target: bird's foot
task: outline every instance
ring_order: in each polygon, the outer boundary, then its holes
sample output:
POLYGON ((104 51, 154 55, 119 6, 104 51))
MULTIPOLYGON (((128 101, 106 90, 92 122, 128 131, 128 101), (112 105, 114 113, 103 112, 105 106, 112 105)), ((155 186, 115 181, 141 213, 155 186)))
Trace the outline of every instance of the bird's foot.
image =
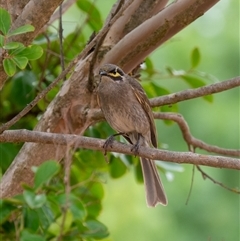
POLYGON ((104 150, 105 150, 105 154, 106 154, 106 150, 108 147, 108 146, 112 147, 112 145, 115 135, 110 135, 112 136, 108 137, 103 146, 104 150))
POLYGON ((139 142, 138 142, 134 145, 133 146, 131 149, 131 150, 134 154, 135 156, 138 155, 139 151, 139 142))
POLYGON ((114 137, 120 135, 124 134, 122 133, 118 133, 113 135, 112 135, 109 137, 108 137, 103 146, 103 148, 105 151, 104 155, 106 155, 107 151, 106 149, 107 149, 109 145, 112 149, 112 144, 114 140, 114 137))

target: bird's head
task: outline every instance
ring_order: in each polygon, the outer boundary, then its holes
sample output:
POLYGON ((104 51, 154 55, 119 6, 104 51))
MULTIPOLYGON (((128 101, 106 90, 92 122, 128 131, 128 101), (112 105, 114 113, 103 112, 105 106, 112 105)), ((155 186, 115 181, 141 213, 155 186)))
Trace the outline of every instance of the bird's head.
POLYGON ((110 77, 113 81, 121 81, 124 75, 124 73, 122 69, 115 65, 111 64, 106 64, 102 66, 99 71, 99 74, 102 78, 102 76, 106 76, 110 77))

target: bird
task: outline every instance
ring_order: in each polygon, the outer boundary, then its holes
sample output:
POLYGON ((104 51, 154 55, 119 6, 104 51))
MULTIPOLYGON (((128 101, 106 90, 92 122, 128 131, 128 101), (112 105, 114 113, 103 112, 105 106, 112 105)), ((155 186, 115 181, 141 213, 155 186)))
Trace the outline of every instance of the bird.
MULTIPOLYGON (((104 64, 99 70, 100 81, 97 88, 97 100, 101 110, 107 122, 117 133, 116 135, 120 134, 133 146, 132 150, 137 153, 138 149, 142 146, 147 147, 153 147, 157 148, 157 140, 156 129, 154 121, 153 113, 151 109, 149 100, 144 90, 139 82, 133 77, 127 74, 119 67, 113 64, 104 64)), ((154 207, 159 204, 167 205, 167 198, 160 178, 154 160, 140 157, 140 160, 143 174, 146 196, 146 202, 148 207, 154 207)), ((112 140, 113 135, 105 141, 105 146, 109 144, 112 140)))

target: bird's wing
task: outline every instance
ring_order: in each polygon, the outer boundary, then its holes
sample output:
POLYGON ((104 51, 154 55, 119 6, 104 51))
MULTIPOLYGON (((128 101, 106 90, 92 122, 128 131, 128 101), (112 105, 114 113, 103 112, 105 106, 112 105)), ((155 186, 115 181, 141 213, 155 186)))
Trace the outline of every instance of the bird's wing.
POLYGON ((129 76, 127 76, 127 78, 130 83, 130 85, 136 98, 143 108, 149 120, 150 125, 151 139, 152 145, 155 147, 157 147, 157 143, 156 128, 155 126, 153 114, 151 109, 149 100, 146 94, 141 85, 138 81, 134 79, 129 76))

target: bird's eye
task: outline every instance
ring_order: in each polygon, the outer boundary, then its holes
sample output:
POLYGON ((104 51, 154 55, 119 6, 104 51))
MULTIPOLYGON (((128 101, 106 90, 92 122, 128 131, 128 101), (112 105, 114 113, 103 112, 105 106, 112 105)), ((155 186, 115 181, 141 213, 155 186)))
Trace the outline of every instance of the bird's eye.
POLYGON ((111 72, 110 71, 109 75, 115 78, 122 76, 120 74, 120 73, 115 70, 111 72))

